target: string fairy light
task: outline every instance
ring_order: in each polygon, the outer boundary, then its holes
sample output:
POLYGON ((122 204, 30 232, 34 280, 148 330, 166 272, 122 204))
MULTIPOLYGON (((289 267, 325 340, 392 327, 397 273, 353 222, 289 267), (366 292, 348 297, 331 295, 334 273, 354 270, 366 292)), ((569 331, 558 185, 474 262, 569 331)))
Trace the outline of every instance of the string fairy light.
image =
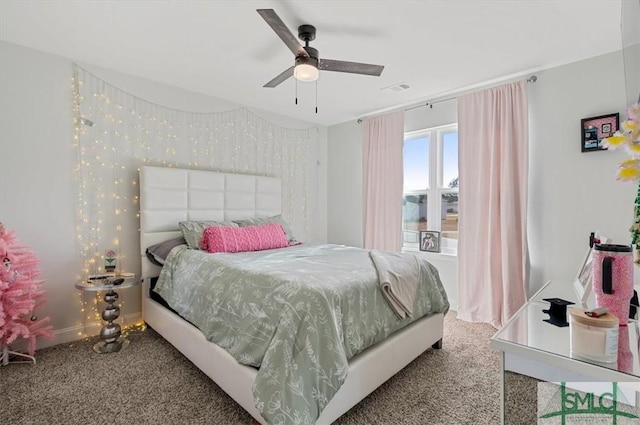
MULTIPOLYGON (((92 297, 92 306, 89 308, 86 297, 91 294, 84 291, 78 291, 80 310, 82 317, 82 328, 78 330, 77 335, 79 340, 86 340, 95 337, 95 332, 90 332, 88 328, 98 328, 104 326, 104 321, 101 315, 105 305, 103 297, 99 292, 93 292, 92 297)), ((121 327, 123 337, 126 337, 129 333, 146 330, 146 323, 141 319, 130 323, 127 318, 127 315, 123 314, 116 321, 121 327)), ((125 295, 128 291, 122 291, 120 294, 120 301, 119 306, 123 311, 126 304, 125 295)))
MULTIPOLYGON (((143 165, 192 168, 280 177, 282 181, 282 212, 300 238, 307 238, 310 222, 307 205, 309 191, 316 191, 310 184, 307 166, 311 154, 319 156, 318 149, 310 149, 318 140, 318 129, 292 129, 281 127, 244 108, 212 113, 191 112, 163 106, 138 97, 114 86, 74 63, 71 81, 73 96, 73 146, 76 151, 77 215, 76 229, 82 268, 79 279, 104 271, 105 251, 111 248, 117 253, 117 268, 139 273, 139 246, 139 205, 138 168, 143 165)), ((89 321, 88 310, 95 307, 84 304, 85 316, 89 321)))

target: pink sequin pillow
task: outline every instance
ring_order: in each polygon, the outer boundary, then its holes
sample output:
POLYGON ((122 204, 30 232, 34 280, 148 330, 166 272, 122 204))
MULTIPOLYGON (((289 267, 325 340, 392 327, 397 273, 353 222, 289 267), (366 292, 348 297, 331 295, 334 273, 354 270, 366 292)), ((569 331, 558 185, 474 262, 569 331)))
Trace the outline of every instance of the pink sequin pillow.
POLYGON ((260 225, 244 227, 236 227, 218 226, 206 228, 200 240, 200 248, 210 253, 223 252, 231 253, 236 252, 257 251, 285 247, 290 245, 282 226, 278 223, 260 225))

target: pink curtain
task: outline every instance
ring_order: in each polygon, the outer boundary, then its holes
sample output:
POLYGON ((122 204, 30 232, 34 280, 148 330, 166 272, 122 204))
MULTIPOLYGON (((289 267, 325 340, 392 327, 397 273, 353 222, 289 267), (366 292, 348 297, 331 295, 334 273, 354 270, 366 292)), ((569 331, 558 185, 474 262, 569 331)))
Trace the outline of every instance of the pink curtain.
POLYGON ((363 163, 363 186, 364 248, 391 251, 401 251, 403 176, 404 111, 400 111, 364 120, 363 163))
POLYGON ((522 81, 461 96, 458 101, 459 162, 460 184, 458 266, 459 307, 458 318, 472 322, 485 322, 499 328, 526 302, 525 281, 527 251, 526 228, 528 157, 528 116, 526 82, 522 81))

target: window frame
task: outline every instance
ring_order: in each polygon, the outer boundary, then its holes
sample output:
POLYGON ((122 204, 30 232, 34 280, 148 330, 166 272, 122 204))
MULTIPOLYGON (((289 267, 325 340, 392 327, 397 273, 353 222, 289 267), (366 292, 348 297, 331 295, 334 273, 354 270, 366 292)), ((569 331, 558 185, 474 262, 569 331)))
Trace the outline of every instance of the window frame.
MULTIPOLYGON (((442 195, 448 193, 459 193, 459 188, 450 188, 443 183, 444 175, 444 138, 445 134, 454 133, 458 133, 458 124, 455 123, 407 132, 404 133, 403 146, 406 141, 428 136, 429 144, 429 166, 428 187, 424 189, 412 190, 405 190, 403 186, 403 196, 410 194, 418 195, 425 194, 427 198, 427 223, 436 223, 436 225, 430 224, 428 230, 438 231, 442 232, 442 218, 441 214, 442 202, 442 195)), ((457 256, 457 240, 449 238, 442 237, 440 254, 457 256)), ((419 250, 419 243, 405 242, 403 236, 402 245, 402 249, 413 250, 419 250)), ((404 232, 404 218, 402 232, 404 232)))

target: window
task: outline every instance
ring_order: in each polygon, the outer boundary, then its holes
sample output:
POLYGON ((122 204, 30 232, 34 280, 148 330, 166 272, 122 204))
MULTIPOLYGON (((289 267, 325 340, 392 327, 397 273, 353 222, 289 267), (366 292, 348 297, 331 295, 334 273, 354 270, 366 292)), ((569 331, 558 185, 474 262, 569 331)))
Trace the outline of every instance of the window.
POLYGON ((404 173, 403 220, 403 248, 419 249, 419 231, 424 230, 441 231, 440 252, 457 255, 458 227, 458 141, 457 124, 405 133, 403 155, 404 173))

